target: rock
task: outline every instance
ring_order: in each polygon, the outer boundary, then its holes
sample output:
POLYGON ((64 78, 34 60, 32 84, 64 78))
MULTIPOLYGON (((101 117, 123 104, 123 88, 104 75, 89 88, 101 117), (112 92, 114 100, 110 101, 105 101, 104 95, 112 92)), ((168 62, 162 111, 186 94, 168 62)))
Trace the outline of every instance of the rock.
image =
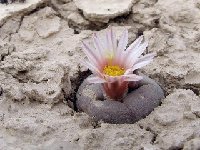
MULTIPOLYGON (((11 33, 10 42, 1 41, 1 46, 2 52, 1 56, 3 60, 0 65, 1 70, 5 73, 10 75, 9 78, 11 82, 6 81, 2 81, 8 83, 7 85, 3 85, 2 88, 4 89, 5 97, 14 100, 20 101, 25 99, 30 100, 34 100, 52 104, 60 101, 64 101, 69 95, 72 90, 71 85, 69 78, 75 78, 79 75, 78 73, 81 59, 85 58, 80 48, 80 41, 85 38, 91 33, 90 31, 75 35, 73 29, 68 27, 68 22, 64 21, 60 21, 60 18, 56 16, 57 14, 51 7, 46 7, 42 9, 33 13, 29 16, 24 17, 18 30, 11 33), (45 25, 45 29, 40 30, 38 25, 45 25), (11 50, 12 45, 16 46, 11 50), (47 21, 47 24, 43 22, 43 21, 47 21), (56 24, 56 31, 54 27, 56 24), (50 35, 55 34, 52 36, 50 35)), ((2 27, 5 29, 11 26, 14 20, 9 22, 2 27)), ((8 29, 3 31, 9 31, 8 29)))
POLYGON ((157 143, 159 144, 161 149, 179 149, 183 147, 185 142, 189 139, 191 139, 193 137, 194 133, 193 134, 194 130, 193 129, 189 127, 184 127, 186 128, 180 128, 173 131, 173 130, 171 131, 167 131, 167 134, 166 131, 162 131, 159 135, 156 140, 156 144, 157 143))
MULTIPOLYGON (((180 121, 184 119, 183 118, 191 120, 196 118, 195 115, 199 116, 198 115, 199 111, 199 104, 198 100, 200 99, 194 95, 192 95, 193 102, 191 103, 186 102, 190 100, 190 97, 186 97, 185 94, 182 94, 181 91, 177 90, 176 94, 172 94, 166 97, 165 102, 164 100, 162 106, 166 106, 161 109, 157 109, 155 112, 154 116, 154 120, 160 124, 164 126, 169 126, 175 124, 179 124, 180 121), (176 99, 176 103, 175 105, 175 101, 176 99)), ((191 91, 184 91, 189 94, 192 94, 191 91)))
POLYGON ((5 57, 6 56, 7 56, 12 53, 15 49, 14 45, 11 44, 3 41, 0 41, 0 60, 4 59, 5 57))
POLYGON ((138 22, 146 27, 142 29, 145 39, 149 41, 148 52, 157 52, 158 57, 154 60, 152 64, 145 67, 146 73, 158 79, 163 86, 167 94, 171 93, 175 88, 193 89, 198 95, 199 91, 199 87, 198 81, 199 73, 199 61, 191 61, 194 59, 199 59, 198 51, 200 47, 199 37, 200 25, 200 14, 199 3, 187 0, 164 1, 160 0, 156 1, 154 0, 148 1, 142 0, 136 2, 133 6, 132 13, 126 22, 130 23, 138 22), (193 76, 196 78, 193 81, 193 76), (190 55, 187 54, 189 50, 190 55))
MULTIPOLYGON (((74 30, 70 28, 69 29, 68 22, 64 20, 58 22, 60 23, 58 32, 55 29, 54 31, 46 30, 42 31, 40 35, 38 33, 38 28, 37 24, 40 24, 41 20, 49 20, 54 19, 47 24, 49 25, 45 24, 45 28, 47 26, 52 26, 56 25, 52 22, 56 17, 57 19, 57 13, 50 8, 51 7, 46 7, 24 18, 22 22, 18 33, 13 35, 12 38, 12 43, 15 43, 16 49, 17 52, 26 51, 26 50, 28 46, 28 51, 32 49, 34 51, 38 51, 35 53, 40 53, 42 54, 48 50, 48 54, 44 54, 45 58, 38 58, 41 62, 46 61, 56 61, 64 66, 70 66, 70 76, 74 78, 78 77, 78 72, 80 64, 81 61, 85 56, 82 51, 81 46, 81 41, 83 38, 87 38, 92 32, 88 30, 89 31, 83 31, 82 33, 78 34, 74 34, 74 30), (25 35, 22 33, 26 33, 25 35), (51 33, 53 34, 51 37, 51 33)), ((30 52, 33 53, 35 52, 30 52)))
POLYGON ((154 5, 155 5, 157 1, 153 0, 145 1, 146 0, 141 0, 139 1, 135 4, 133 5, 132 10, 131 19, 136 22, 138 22, 147 26, 152 27, 157 27, 159 25, 160 11, 160 10, 155 8, 154 5))
POLYGON ((153 142, 155 146, 157 146, 161 149, 179 149, 183 148, 186 142, 191 140, 191 139, 199 137, 200 133, 199 127, 200 123, 199 118, 195 116, 192 112, 192 106, 196 104, 198 108, 199 102, 199 97, 194 94, 191 90, 188 90, 178 89, 164 99, 159 107, 155 108, 154 112, 151 113, 145 120, 141 120, 139 124, 143 128, 144 128, 154 134, 155 136, 154 142, 153 142))
POLYGON ((23 3, 27 0, 0 0, 0 3, 5 4, 10 4, 15 2, 22 3, 23 3))
POLYGON ((91 21, 101 22, 106 23, 111 19, 115 18, 115 17, 124 15, 129 13, 133 4, 133 0, 126 0, 122 1, 118 0, 112 0, 108 1, 104 0, 75 0, 75 3, 78 8, 82 10, 85 17, 91 21))
POLYGON ((39 20, 41 21, 37 23, 36 31, 38 32, 39 36, 43 37, 41 38, 46 38, 51 35, 57 33, 60 29, 60 19, 59 17, 55 17, 54 19, 44 20, 46 19, 42 20, 39 20))
POLYGON ((161 149, 157 146, 150 144, 143 144, 145 145, 141 145, 141 149, 146 150, 159 150, 161 149))
POLYGON ((71 13, 68 17, 69 23, 73 26, 79 27, 80 28, 81 27, 86 28, 89 24, 89 22, 82 17, 79 13, 75 12, 73 13, 71 13))
POLYGON ((62 149, 67 150, 80 150, 80 148, 77 144, 73 144, 67 141, 64 141, 60 139, 53 139, 49 141, 48 141, 42 146, 39 148, 37 149, 42 150, 64 150, 62 149))
MULTIPOLYGON (((34 150, 38 149, 40 150, 54 148, 52 149, 60 148, 65 146, 69 146, 69 150, 78 147, 80 150, 79 144, 73 141, 79 135, 74 132, 68 133, 65 132, 71 131, 75 131, 79 130, 79 120, 71 118, 71 114, 66 114, 68 115, 62 116, 57 110, 57 108, 52 107, 48 104, 18 103, 5 103, 0 105, 1 109, 0 114, 4 114, 4 119, 0 123, 1 127, 7 130, 5 132, 1 130, 0 135, 1 136, 0 141, 0 148, 7 149, 13 149, 24 147, 22 148, 34 150), (26 137, 26 135, 30 135, 31 133, 32 137, 26 137), (23 135, 25 136, 16 137, 19 135, 23 135), (27 143, 22 142, 26 139, 27 143), (7 132, 13 132, 11 134, 7 132), (57 132, 59 130, 62 132, 57 132), (55 135, 52 137, 53 133, 55 135), (11 145, 11 143, 14 144, 15 145, 11 145), (61 137, 61 133, 63 136, 61 137), (45 138, 50 137, 47 139, 45 138), (8 110, 6 110, 9 109, 9 113, 8 110)), ((84 119, 84 115, 82 115, 81 119, 84 119)), ((60 105, 64 105, 61 102, 60 105)), ((65 109, 71 109, 67 108, 65 109)))
POLYGON ((200 149, 200 138, 195 138, 190 140, 184 144, 183 150, 196 150, 200 149))
POLYGON ((187 84, 200 85, 200 72, 198 71, 191 71, 193 72, 188 72, 188 74, 184 77, 186 85, 187 84))
POLYGON ((67 116, 68 115, 69 116, 74 114, 74 110, 66 105, 63 105, 63 103, 60 103, 55 106, 54 107, 55 112, 57 112, 61 115, 59 116, 67 116))
POLYGON ((48 7, 45 7, 47 8, 41 10, 41 12, 39 11, 38 13, 42 14, 36 23, 36 30, 40 37, 45 38, 46 38, 53 34, 57 33, 60 29, 61 28, 60 19, 60 18, 56 16, 55 17, 56 13, 52 8, 48 7))
POLYGON ((148 115, 154 108, 158 106, 162 98, 164 98, 164 94, 160 87, 152 80, 148 78, 145 76, 143 80, 141 82, 138 89, 136 89, 130 93, 123 99, 123 103, 116 101, 107 100, 104 98, 102 88, 100 84, 90 84, 85 81, 80 87, 77 94, 77 108, 82 111, 86 113, 96 121, 100 121, 101 120, 105 122, 112 123, 134 123, 140 119, 141 119, 148 115))
MULTIPOLYGON (((191 82, 192 72, 193 74, 196 73, 194 77, 195 79, 199 76, 198 74, 200 67, 200 62, 198 61, 191 61, 194 60, 199 59, 199 55, 190 47, 194 44, 190 43, 186 44, 186 43, 182 37, 178 34, 168 33, 163 34, 164 31, 160 29, 153 29, 149 31, 145 31, 144 34, 145 38, 149 41, 149 51, 156 52, 157 52, 157 58, 151 64, 144 68, 145 71, 152 76, 153 76, 158 79, 163 86, 165 90, 167 93, 171 93, 175 88, 185 88, 187 89, 191 87, 192 87, 198 90, 195 91, 199 91, 197 87, 198 87, 198 79, 197 80, 197 82, 192 78, 195 82, 191 82), (190 51, 190 55, 188 55, 188 50, 190 51), (192 63, 187 63, 190 62, 192 63)), ((196 42, 194 41, 197 37, 190 41, 196 42)))
POLYGON ((68 19, 68 16, 72 13, 78 13, 78 9, 74 3, 73 1, 69 0, 63 0, 65 1, 57 0, 51 0, 52 4, 63 18, 68 19))
MULTIPOLYGON (((46 102, 51 104, 59 102, 64 100, 64 97, 69 95, 71 91, 71 83, 69 79, 69 69, 68 69, 61 65, 60 65, 51 64, 44 67, 45 69, 40 72, 38 72, 37 71, 39 79, 35 78, 34 80, 36 81, 38 80, 41 82, 37 83, 32 83, 24 84, 23 92, 27 97, 30 100, 34 100, 39 101, 46 102)), ((37 75, 35 76, 36 77, 37 77, 37 75)))
POLYGON ((193 120, 196 119, 196 115, 190 111, 186 112, 188 111, 184 112, 183 116, 184 116, 185 119, 193 120))
POLYGON ((0 25, 0 36, 1 40, 11 41, 10 40, 11 37, 10 36, 18 31, 19 29, 21 18, 21 16, 14 17, 14 16, 12 17, 11 15, 11 19, 7 20, 2 27, 0 25))
POLYGON ((182 112, 183 110, 181 108, 177 109, 177 108, 172 106, 170 107, 166 107, 162 109, 155 112, 155 121, 164 126, 169 126, 173 124, 178 123, 182 118, 183 120, 183 112, 182 112))
POLYGON ((10 16, 18 14, 24 14, 28 12, 30 12, 37 7, 47 2, 49 0, 34 0, 32 1, 28 1, 25 3, 16 4, 4 5, 0 4, 0 11, 1 9, 0 16, 0 27, 10 16))
POLYGON ((160 20, 160 22, 161 28, 165 29, 171 32, 180 32, 180 29, 183 28, 190 28, 190 29, 194 27, 194 24, 199 23, 199 17, 200 17, 199 13, 200 11, 195 5, 196 4, 188 0, 184 1, 180 0, 170 1, 164 2, 161 0, 159 0, 156 4, 156 8, 158 8, 162 14, 160 20), (198 14, 198 15, 192 15, 194 14, 198 14), (184 26, 180 25, 183 24, 184 24, 184 26), (173 4, 173 7, 169 7, 172 6, 173 4), (184 4, 186 5, 183 5, 184 4))
POLYGON ((3 95, 1 95, 5 97, 9 100, 21 101, 25 99, 26 98, 24 94, 22 92, 22 84, 21 84, 15 79, 10 75, 9 74, 5 74, 5 73, 1 71, 0 74, 0 79, 1 87, 3 90, 3 95))
POLYGON ((200 100, 199 102, 191 104, 191 112, 197 116, 199 119, 200 117, 200 100))
POLYGON ((3 88, 5 90, 6 96, 10 97, 11 99, 20 100, 25 98, 31 100, 44 101, 42 102, 55 103, 64 100, 64 96, 70 94, 71 90, 71 83, 69 80, 69 71, 68 67, 65 67, 61 64, 56 64, 52 62, 41 65, 41 61, 39 64, 38 60, 45 59, 48 53, 49 52, 42 49, 33 50, 29 49, 29 51, 18 52, 14 52, 6 58, 6 60, 2 63, 1 68, 3 71, 8 73, 11 75, 10 78, 15 77, 18 81, 13 82, 9 82, 9 84, 4 85, 3 88), (19 91, 19 95, 12 91, 19 91), (18 83, 14 83, 20 81, 24 84, 18 83))
POLYGON ((125 124, 117 125, 113 124, 101 123, 101 127, 94 129, 90 129, 86 132, 79 135, 82 137, 84 137, 79 140, 80 145, 84 145, 83 149, 114 149, 118 150, 123 149, 137 149, 135 150, 141 149, 141 145, 151 144, 150 143, 150 139, 154 136, 149 132, 142 129, 138 126, 135 124, 125 124), (105 138, 107 139, 105 143, 105 138))
POLYGON ((19 35, 22 40, 28 42, 32 42, 34 39, 36 34, 37 34, 42 38, 46 38, 60 31, 61 25, 60 18, 56 16, 57 14, 53 9, 49 7, 44 7, 46 8, 42 9, 35 14, 34 13, 32 17, 24 17, 23 22, 19 30, 19 35))
POLYGON ((19 34, 20 34, 20 38, 23 40, 27 42, 31 42, 33 40, 34 36, 35 33, 33 31, 21 30, 19 34))
POLYGON ((6 22, 6 23, 2 28, 0 31, 2 38, 5 39, 5 37, 11 38, 9 36, 14 33, 19 32, 20 36, 21 39, 27 42, 30 42, 34 40, 35 34, 38 34, 40 37, 45 38, 46 38, 51 35, 57 33, 60 29, 61 27, 60 18, 56 16, 57 14, 52 8, 48 7, 45 8, 37 12, 36 14, 40 14, 38 16, 34 14, 32 18, 25 16, 23 19, 23 23, 19 23, 21 22, 21 18, 20 17, 14 18, 6 22))
MULTIPOLYGON (((144 34, 149 43, 149 47, 148 45, 149 50, 151 50, 151 52, 156 52, 157 54, 157 56, 163 56, 165 53, 165 55, 169 53, 169 49, 167 48, 171 45, 165 44, 169 42, 169 40, 172 41, 170 37, 170 34, 164 33, 165 32, 159 29, 155 28, 149 31, 145 31, 144 34)), ((180 44, 176 42, 176 45, 180 44)), ((183 49, 183 44, 181 48, 183 49)), ((182 44, 181 42, 180 45, 182 44)))
POLYGON ((18 33, 19 33, 19 38, 23 41, 28 42, 32 42, 34 39, 36 34, 35 30, 35 26, 36 22, 38 19, 38 17, 33 17, 25 16, 22 23, 18 33))

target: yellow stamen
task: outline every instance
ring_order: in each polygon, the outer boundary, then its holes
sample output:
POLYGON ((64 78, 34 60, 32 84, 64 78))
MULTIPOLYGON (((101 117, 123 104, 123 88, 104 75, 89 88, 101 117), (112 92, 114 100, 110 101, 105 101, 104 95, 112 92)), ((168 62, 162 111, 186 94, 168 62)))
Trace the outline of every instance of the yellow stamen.
POLYGON ((116 65, 112 66, 108 65, 104 67, 103 72, 105 74, 111 76, 119 76, 124 74, 125 72, 124 68, 122 68, 116 65))

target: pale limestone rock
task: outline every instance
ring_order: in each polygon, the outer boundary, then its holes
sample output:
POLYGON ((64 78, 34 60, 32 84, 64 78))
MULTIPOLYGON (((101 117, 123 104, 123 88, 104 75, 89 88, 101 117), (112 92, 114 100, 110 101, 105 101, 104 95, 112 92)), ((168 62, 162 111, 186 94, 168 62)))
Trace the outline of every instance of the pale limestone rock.
POLYGON ((143 144, 145 145, 141 145, 141 149, 146 150, 161 150, 159 147, 151 144, 143 144))
POLYGON ((95 129, 88 129, 87 131, 80 133, 80 137, 82 137, 79 141, 80 145, 84 144, 83 145, 83 149, 92 149, 90 150, 97 149, 107 149, 124 150, 135 149, 137 150, 141 148, 141 145, 145 145, 151 142, 150 139, 152 139, 153 135, 149 132, 140 128, 135 124, 130 125, 130 124, 113 125, 111 124, 101 123, 101 127, 94 130, 95 129), (106 137, 106 141, 105 143, 105 139, 106 137))
POLYGON ((154 146, 158 146, 161 149, 179 149, 184 147, 185 143, 191 139, 199 137, 200 133, 200 128, 199 130, 200 122, 198 118, 198 117, 193 116, 191 117, 193 109, 192 108, 193 105, 199 106, 199 97, 194 94, 191 90, 184 90, 178 89, 180 90, 176 90, 171 94, 164 99, 160 107, 157 107, 154 112, 150 114, 150 115, 139 123, 140 125, 141 126, 155 135, 155 138, 153 142, 154 146), (185 117, 186 113, 191 115, 189 117, 185 117))
POLYGON ((10 75, 3 72, 0 72, 0 81, 3 94, 4 97, 8 99, 6 100, 13 100, 20 101, 25 99, 26 98, 24 94, 22 92, 22 84, 17 81, 17 79, 15 79, 10 75))
POLYGON ((194 135, 194 129, 193 131, 192 127, 182 127, 184 128, 179 128, 175 130, 167 131, 161 131, 161 132, 157 138, 156 143, 158 143, 159 144, 161 149, 177 149, 181 147, 183 147, 185 141, 186 143, 187 139, 189 139, 193 137, 194 135))
POLYGON ((160 11, 159 9, 155 9, 154 4, 155 6, 156 0, 147 0, 149 1, 144 0, 140 0, 135 4, 133 5, 132 10, 131 19, 136 22, 138 22, 147 26, 153 27, 158 26, 159 22, 159 17, 160 11))
POLYGON ((193 103, 191 106, 191 112, 197 116, 199 119, 200 117, 200 101, 196 103, 193 103))
POLYGON ((21 16, 18 16, 14 17, 13 15, 13 17, 5 22, 4 26, 1 27, 0 25, 0 38, 4 40, 8 41, 10 40, 10 36, 18 31, 20 24, 21 16))
POLYGON ((24 3, 16 4, 15 3, 7 5, 3 4, 0 4, 0 27, 6 20, 6 19, 13 15, 19 14, 23 14, 29 12, 37 7, 42 4, 48 1, 49 0, 28 0, 24 3))
POLYGON ((60 24, 60 18, 58 17, 54 17, 56 18, 48 19, 40 20, 37 24, 36 30, 40 37, 41 36, 42 38, 46 38, 51 35, 57 33, 60 29, 61 25, 60 24))
POLYGON ((4 57, 5 59, 5 55, 6 56, 13 52, 15 48, 14 45, 11 44, 3 41, 2 42, 0 38, 0 59, 1 61, 4 57))
MULTIPOLYGON (((184 28, 192 29, 193 28, 198 24, 200 23, 200 11, 197 6, 196 8, 196 3, 193 1, 187 0, 183 0, 165 1, 160 0, 155 4, 156 8, 160 10, 161 14, 160 20, 160 24, 161 28, 162 28, 169 31, 170 32, 179 32, 184 28), (174 7, 171 7, 172 6, 174 7)), ((181 31, 183 32, 182 34, 186 31, 181 31)), ((191 30, 190 33, 191 35, 191 30)), ((188 29, 187 31, 189 31, 188 29)))
POLYGON ((161 81, 164 88, 167 93, 171 93, 175 88, 190 88, 194 90, 198 95, 199 91, 199 79, 200 61, 196 61, 200 59, 199 51, 200 45, 199 39, 200 35, 199 33, 200 29, 200 15, 199 2, 187 0, 173 0, 166 1, 160 0, 156 1, 154 0, 148 1, 142 0, 134 4, 132 12, 133 12, 131 19, 135 21, 145 25, 146 29, 144 32, 145 39, 149 41, 148 52, 156 52, 157 56, 151 64, 145 67, 145 71, 153 76, 157 78, 161 81), (150 21, 155 21, 158 23, 152 22, 150 21), (151 28, 149 31, 149 25, 151 28))
POLYGON ((11 94, 5 96, 10 97, 15 97, 11 99, 19 100, 24 99, 26 96, 26 99, 31 100, 41 101, 49 103, 55 103, 59 101, 63 101, 64 99, 64 95, 68 95, 71 91, 71 84, 69 80, 69 69, 61 64, 56 64, 55 62, 51 62, 51 63, 47 61, 46 63, 36 62, 41 59, 45 59, 47 55, 49 52, 41 49, 37 49, 37 52, 36 50, 19 52, 18 53, 14 52, 9 56, 6 59, 3 63, 1 67, 2 70, 10 74, 17 79, 22 82, 25 82, 22 84, 19 83, 19 89, 15 84, 13 87, 12 82, 9 84, 2 87, 3 89, 7 89, 6 92, 11 94), (12 90, 19 91, 19 96, 16 98, 17 93, 12 90), (14 93, 10 93, 11 90, 14 93))
POLYGON ((22 41, 31 42, 32 42, 34 38, 36 33, 35 31, 35 27, 36 21, 37 21, 39 17, 31 17, 25 16, 22 23, 18 33, 19 33, 19 36, 22 41))
POLYGON ((71 13, 68 17, 69 22, 70 22, 75 25, 78 26, 88 26, 89 25, 89 21, 85 20, 79 13, 75 12, 73 13, 71 13))
POLYGON ((71 91, 71 83, 69 79, 69 70, 63 66, 58 64, 51 63, 46 65, 45 65, 33 76, 36 78, 32 79, 39 82, 37 83, 30 83, 24 84, 23 92, 27 97, 30 100, 34 100, 39 101, 46 102, 51 104, 56 103, 60 101, 63 101, 65 95, 69 95, 71 91))
POLYGON ((148 52, 156 52, 157 56, 152 63, 144 68, 147 73, 152 75, 158 78, 162 82, 163 86, 168 93, 172 92, 176 88, 186 88, 193 87, 198 92, 199 79, 200 61, 197 61, 200 57, 199 53, 193 47, 195 43, 198 43, 198 37, 196 31, 194 36, 188 32, 192 29, 185 30, 185 28, 183 32, 177 33, 182 28, 175 26, 175 33, 166 32, 165 30, 159 28, 155 28, 151 30, 144 32, 145 39, 149 41, 148 52), (185 32, 187 31, 191 38, 189 39, 180 35, 185 32))
MULTIPOLYGON (((68 27, 68 22, 64 21, 60 21, 60 18, 56 16, 57 14, 51 7, 46 7, 34 13, 29 16, 25 16, 18 27, 20 29, 9 32, 13 34, 10 37, 10 43, 14 43, 15 49, 10 50, 9 46, 14 44, 6 44, 7 42, 3 41, 1 42, 2 56, 5 60, 1 62, 0 67, 3 72, 10 75, 9 79, 11 82, 7 80, 3 81, 6 83, 1 85, 5 98, 12 100, 20 101, 25 99, 31 101, 33 100, 52 104, 60 101, 64 101, 66 96, 67 98, 72 90, 71 83, 68 78, 75 78, 79 75, 78 73, 80 61, 85 57, 82 52, 81 47, 80 49, 82 39, 88 36, 91 32, 84 32, 78 35, 75 35, 73 30, 68 27), (57 29, 54 30, 55 25, 57 29), (54 31, 58 32, 56 35, 54 31), (51 37, 50 35, 54 33, 51 37), (59 20, 58 22, 55 20, 59 20)), ((7 22, 3 28, 8 30, 2 30, 7 32, 12 26, 13 21, 7 22)), ((3 79, 7 78, 2 76, 3 79)))
POLYGON ((125 15, 123 14, 128 14, 133 4, 133 0, 122 0, 124 1, 118 0, 108 0, 110 1, 104 0, 75 0, 75 3, 78 8, 82 10, 85 17, 91 21, 103 22, 106 23, 111 19, 116 18, 114 17, 125 15))
POLYGON ((184 80, 185 78, 185 83, 188 84, 192 84, 196 85, 199 84, 200 86, 200 72, 198 71, 190 71, 192 72, 187 72, 189 73, 185 76, 184 80))
POLYGON ((54 7, 55 9, 56 7, 56 9, 63 18, 67 19, 70 14, 73 13, 77 13, 78 11, 78 9, 72 0, 66 0, 62 1, 58 0, 51 0, 51 2, 54 7))
POLYGON ((45 7, 47 8, 41 10, 41 12, 39 11, 38 13, 42 14, 41 15, 38 19, 36 23, 36 31, 40 37, 45 38, 49 37, 51 35, 57 33, 60 29, 61 27, 60 18, 56 16, 55 17, 56 13, 52 8, 48 7, 45 7))
POLYGON ((61 27, 61 19, 55 15, 57 15, 57 14, 52 8, 48 7, 45 8, 37 12, 38 15, 33 15, 33 17, 24 17, 23 22, 19 30, 19 35, 21 39, 22 40, 28 42, 32 42, 35 36, 35 34, 37 34, 42 38, 46 38, 58 32, 60 32, 59 31, 61 27))
POLYGON ((199 150, 200 148, 200 138, 195 138, 190 140, 184 144, 183 150, 199 150))
POLYGON ((35 33, 32 31, 25 30, 21 30, 20 33, 20 38, 25 41, 27 42, 31 42, 33 40, 35 33))
POLYGON ((190 111, 186 112, 188 111, 184 112, 183 117, 184 115, 184 119, 187 119, 192 120, 196 119, 196 115, 192 112, 190 111))
POLYGON ((52 140, 48 141, 38 149, 41 150, 63 150, 61 149, 70 150, 80 150, 80 146, 77 144, 73 144, 68 141, 64 141, 60 139, 50 139, 52 140))
POLYGON ((172 107, 166 107, 162 109, 155 112, 155 116, 154 120, 164 126, 168 126, 174 124, 174 123, 178 123, 182 118, 183 120, 183 112, 182 112, 183 110, 178 108, 178 110, 176 107, 170 106, 172 107))

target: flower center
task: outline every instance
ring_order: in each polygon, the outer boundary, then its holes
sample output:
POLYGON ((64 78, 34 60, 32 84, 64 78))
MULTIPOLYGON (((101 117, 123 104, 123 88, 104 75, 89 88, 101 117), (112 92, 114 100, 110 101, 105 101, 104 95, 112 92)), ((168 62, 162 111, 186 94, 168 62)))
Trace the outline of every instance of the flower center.
POLYGON ((125 72, 124 68, 122 68, 116 65, 112 66, 110 65, 108 65, 104 67, 103 72, 105 74, 111 76, 119 76, 124 74, 125 72))

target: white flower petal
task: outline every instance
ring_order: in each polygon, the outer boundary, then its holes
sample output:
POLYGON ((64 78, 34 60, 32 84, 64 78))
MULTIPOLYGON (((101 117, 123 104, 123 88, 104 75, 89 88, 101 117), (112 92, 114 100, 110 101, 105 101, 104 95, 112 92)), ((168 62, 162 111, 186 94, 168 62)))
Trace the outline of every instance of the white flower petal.
POLYGON ((127 52, 131 51, 139 46, 143 40, 143 38, 145 37, 141 36, 135 40, 126 50, 126 52, 127 52))
POLYGON ((117 41, 115 33, 114 34, 112 27, 111 29, 111 37, 113 48, 114 53, 116 53, 117 47, 117 41))
POLYGON ((96 37, 98 41, 101 45, 104 50, 104 51, 108 49, 107 44, 106 35, 105 34, 107 33, 96 33, 95 36, 96 37))
POLYGON ((129 30, 125 29, 121 37, 120 38, 118 45, 116 54, 116 58, 115 59, 121 62, 121 60, 122 60, 124 55, 122 54, 124 54, 123 51, 125 50, 128 43, 128 31, 129 30))
POLYGON ((152 60, 153 62, 153 56, 154 58, 155 54, 150 55, 144 56, 139 59, 138 60, 134 65, 133 64, 132 71, 133 71, 140 68, 145 66, 151 62, 152 60))
POLYGON ((125 75, 132 74, 133 73, 132 68, 129 68, 129 70, 128 68, 124 74, 125 75))
POLYGON ((125 73, 124 72, 125 75, 132 74, 133 71, 140 68, 145 66, 151 62, 152 60, 153 62, 153 59, 156 54, 157 53, 150 53, 152 54, 148 54, 143 56, 139 58, 131 68, 127 69, 125 73))
MULTIPOLYGON (((143 36, 141 36, 135 40, 126 50, 127 51, 124 51, 120 54, 118 55, 121 55, 119 59, 119 62, 123 62, 121 63, 126 64, 129 62, 127 60, 130 55, 134 53, 137 53, 135 52, 140 45, 143 40, 143 36)), ((123 65, 126 66, 129 68, 129 66, 127 65, 123 65)), ((128 40, 127 38, 127 42, 128 44, 128 40)))
POLYGON ((105 56, 105 51, 104 53, 105 50, 101 44, 101 43, 97 37, 98 36, 94 36, 93 38, 93 42, 95 47, 98 52, 98 54, 100 58, 101 62, 102 61, 106 58, 104 58, 105 56))
POLYGON ((107 42, 108 46, 107 44, 108 48, 108 49, 112 54, 113 52, 113 47, 112 43, 111 30, 109 29, 106 33, 107 42))
POLYGON ((122 52, 123 51, 124 51, 128 43, 128 30, 127 29, 125 30, 124 31, 121 37, 120 38, 118 45, 117 50, 122 52))
POLYGON ((86 42, 82 42, 83 46, 83 50, 85 54, 86 54, 91 63, 95 64, 96 66, 99 64, 99 60, 100 62, 101 60, 100 61, 98 57, 94 52, 94 51, 86 42))
POLYGON ((138 81, 144 78, 141 76, 139 76, 135 74, 130 74, 128 75, 123 75, 124 79, 124 81, 138 81))
POLYGON ((124 65, 128 68, 132 66, 133 66, 133 65, 137 60, 139 56, 143 53, 148 45, 148 44, 149 43, 145 42, 142 44, 134 50, 133 51, 128 57, 127 55, 127 57, 124 63, 126 64, 124 65))
POLYGON ((156 55, 156 53, 149 53, 151 54, 147 54, 139 58, 135 63, 135 64, 145 61, 149 61, 150 60, 151 61, 156 55))
POLYGON ((93 76, 95 77, 88 77, 87 80, 89 83, 105 83, 107 81, 97 76, 93 76))

